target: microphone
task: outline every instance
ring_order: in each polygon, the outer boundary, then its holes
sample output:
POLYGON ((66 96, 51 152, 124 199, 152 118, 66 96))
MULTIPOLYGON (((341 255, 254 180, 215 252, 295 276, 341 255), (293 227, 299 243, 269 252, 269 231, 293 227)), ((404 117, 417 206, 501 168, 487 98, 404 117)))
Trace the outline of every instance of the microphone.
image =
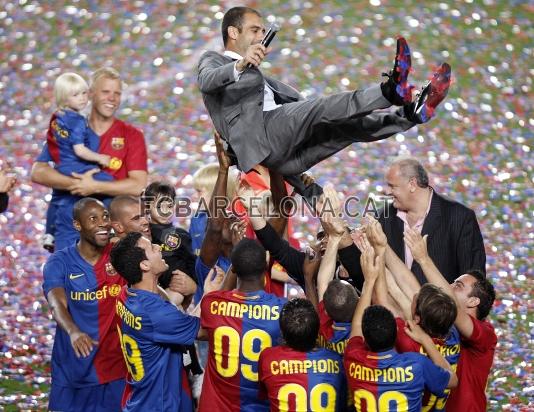
MULTIPOLYGON (((268 47, 278 31, 280 30, 280 26, 275 23, 269 27, 269 28, 261 42, 261 44, 267 48, 268 47)), ((246 68, 250 68, 254 66, 253 65, 249 63, 246 68)))

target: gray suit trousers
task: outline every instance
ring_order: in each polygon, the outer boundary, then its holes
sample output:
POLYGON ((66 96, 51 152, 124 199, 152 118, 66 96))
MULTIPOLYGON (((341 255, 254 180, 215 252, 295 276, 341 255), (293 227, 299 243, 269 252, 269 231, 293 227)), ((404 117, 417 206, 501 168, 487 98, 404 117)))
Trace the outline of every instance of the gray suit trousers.
POLYGON ((272 111, 264 112, 265 129, 271 151, 269 155, 261 164, 284 175, 296 175, 304 172, 320 162, 355 142, 368 142, 383 139, 408 129, 416 125, 404 117, 403 107, 394 112, 371 112, 390 107, 391 103, 383 97, 379 84, 378 85, 365 89, 352 92, 345 92, 310 100, 286 103, 272 111))

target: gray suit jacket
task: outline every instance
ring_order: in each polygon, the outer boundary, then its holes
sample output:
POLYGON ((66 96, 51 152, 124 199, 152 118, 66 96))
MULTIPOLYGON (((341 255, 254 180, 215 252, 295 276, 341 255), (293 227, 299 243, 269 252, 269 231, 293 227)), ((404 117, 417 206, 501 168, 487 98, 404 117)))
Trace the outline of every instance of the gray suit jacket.
POLYGON ((236 83, 234 76, 234 60, 216 52, 208 51, 201 56, 198 67, 198 83, 206 107, 216 130, 232 149, 237 157, 239 169, 247 172, 260 163, 272 152, 266 135, 263 114, 264 89, 265 81, 273 89, 276 103, 282 104, 297 101, 302 99, 299 93, 291 87, 281 82, 263 76, 260 70, 256 68, 249 68, 244 71, 236 83))

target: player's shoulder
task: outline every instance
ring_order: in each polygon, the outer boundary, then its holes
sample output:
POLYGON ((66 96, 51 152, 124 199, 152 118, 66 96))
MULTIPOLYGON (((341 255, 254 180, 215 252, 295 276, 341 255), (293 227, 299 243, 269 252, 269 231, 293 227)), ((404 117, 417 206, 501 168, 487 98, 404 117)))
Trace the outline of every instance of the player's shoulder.
POLYGON ((77 252, 76 245, 73 245, 57 251, 56 251, 49 256, 47 260, 46 264, 57 262, 69 262, 74 260, 78 260, 79 255, 77 252))
POLYGON ((122 134, 126 135, 124 136, 130 138, 143 137, 143 133, 140 129, 135 126, 120 119, 116 118, 115 117, 114 127, 121 131, 121 135, 122 134))
POLYGON ((316 347, 312 352, 317 358, 321 359, 342 360, 342 355, 335 351, 326 348, 320 347, 316 347))
POLYGON ((213 291, 208 293, 203 296, 202 302, 205 302, 215 300, 236 300, 234 293, 236 291, 226 290, 216 290, 218 291, 213 291))
POLYGON ((202 54, 199 60, 199 62, 202 62, 206 60, 207 59, 213 60, 217 60, 224 61, 225 57, 222 54, 212 50, 208 50, 203 53, 202 54))

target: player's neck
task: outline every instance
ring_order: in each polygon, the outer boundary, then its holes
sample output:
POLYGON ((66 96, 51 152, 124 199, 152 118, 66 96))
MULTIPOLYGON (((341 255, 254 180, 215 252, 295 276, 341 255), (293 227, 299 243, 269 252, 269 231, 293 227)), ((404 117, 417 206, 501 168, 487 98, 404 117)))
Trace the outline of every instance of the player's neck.
POLYGON ((241 292, 247 293, 254 292, 263 291, 264 289, 263 285, 264 283, 257 280, 238 280, 238 290, 241 292))
POLYGON ((87 242, 82 239, 78 242, 77 247, 78 251, 82 258, 92 265, 96 264, 100 258, 102 254, 103 247, 96 246, 91 244, 87 242))
POLYGON ((150 292, 155 293, 159 293, 157 285, 157 277, 151 274, 143 273, 143 276, 141 281, 137 283, 132 285, 132 289, 133 288, 150 292))
POLYGON ((95 111, 91 111, 88 121, 90 127, 96 134, 100 136, 106 133, 113 124, 116 118, 112 117, 106 117, 102 116, 95 111))

